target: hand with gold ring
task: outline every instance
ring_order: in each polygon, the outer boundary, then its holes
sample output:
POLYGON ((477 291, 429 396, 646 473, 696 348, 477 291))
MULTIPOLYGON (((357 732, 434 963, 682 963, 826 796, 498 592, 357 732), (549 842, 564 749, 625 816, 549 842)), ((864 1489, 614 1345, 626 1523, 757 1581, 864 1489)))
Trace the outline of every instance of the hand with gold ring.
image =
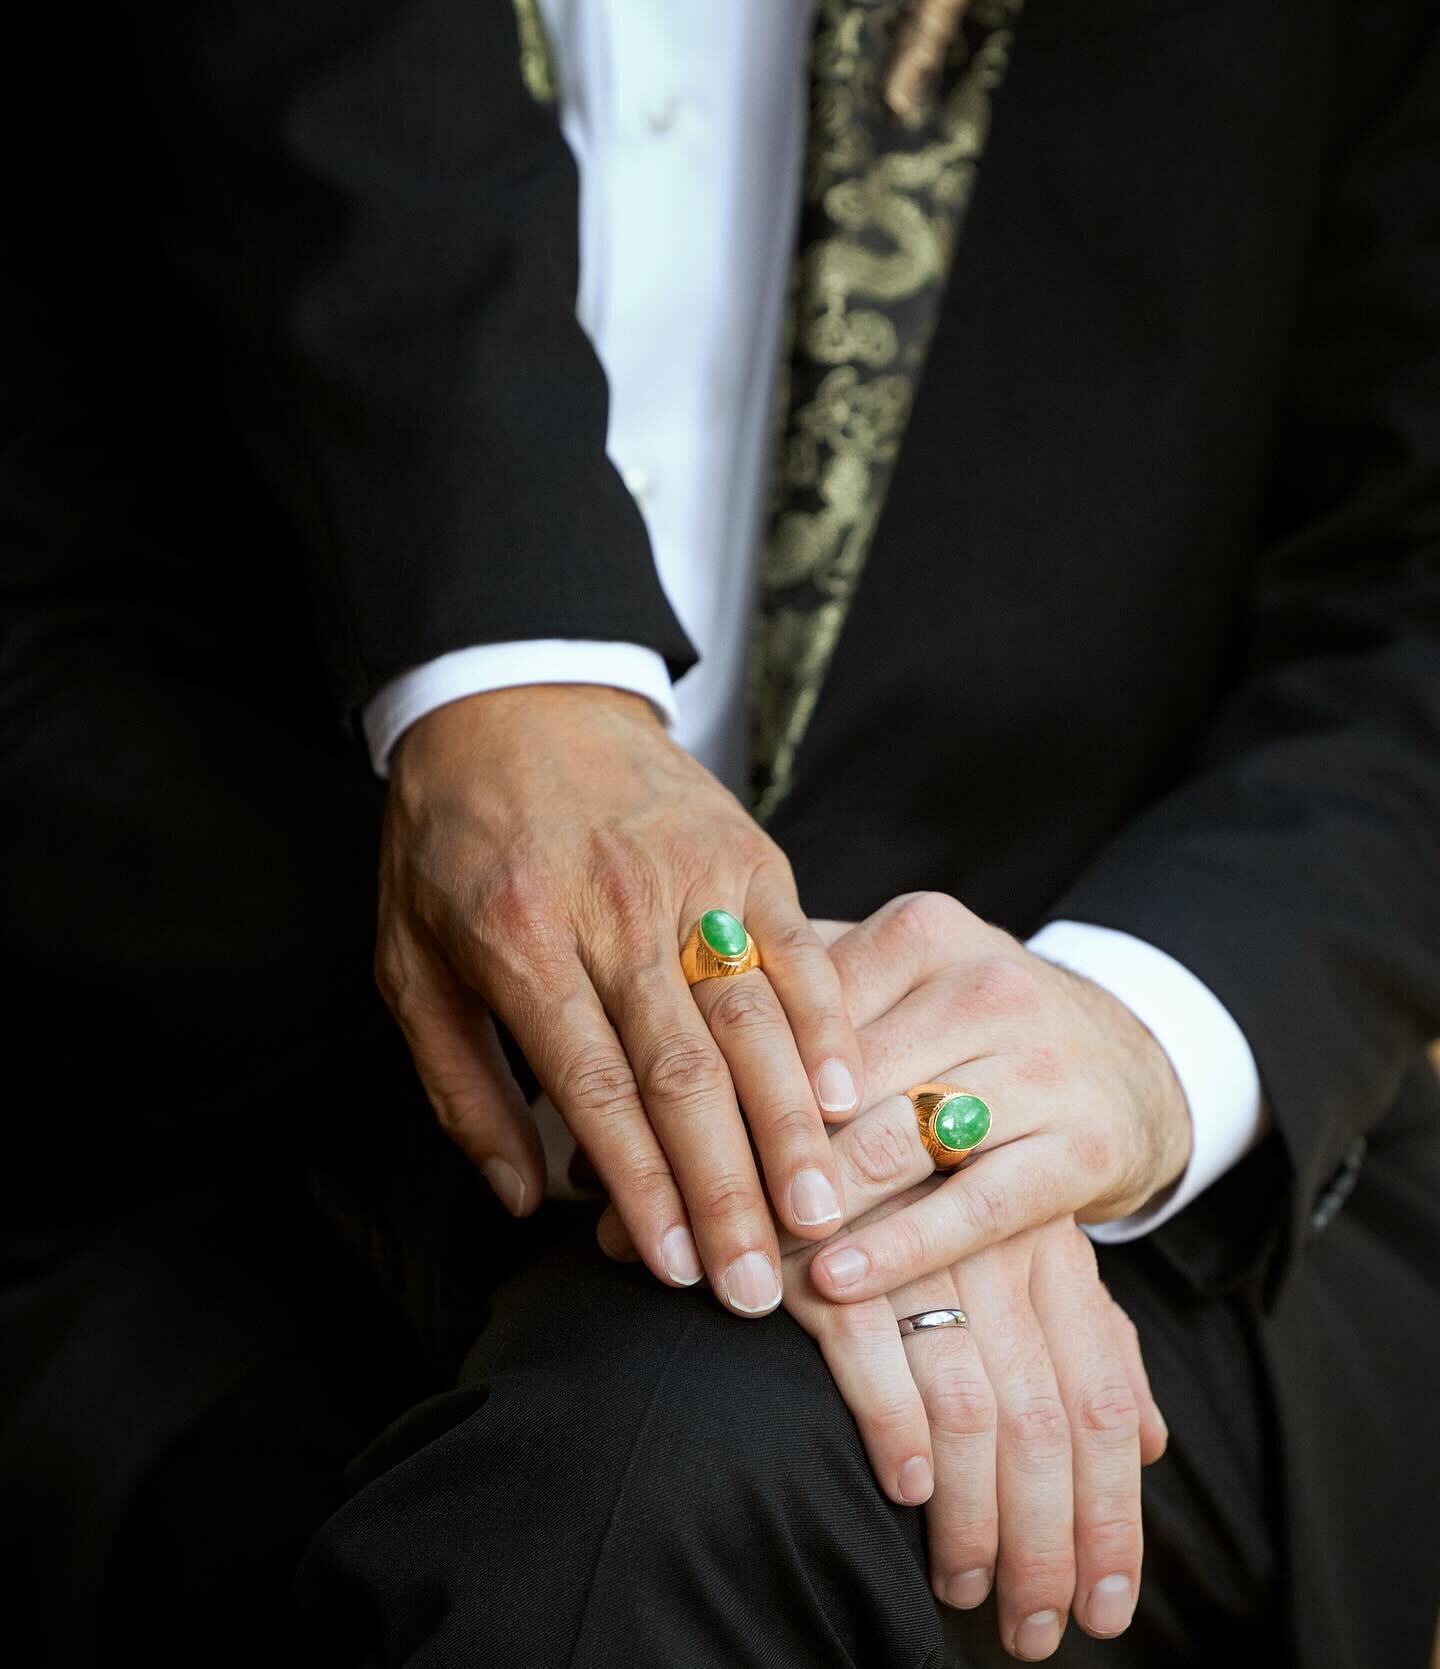
POLYGON ((1089 1224, 1131 1214, 1177 1180, 1189 1162, 1192 1140, 1188 1103, 1165 1050, 1128 1007, 1101 986, 1028 950, 1018 940, 941 894, 914 894, 894 901, 834 938, 830 947, 863 1041, 867 1081, 874 1097, 942 1086, 963 1087, 969 1100, 950 1102, 961 1147, 978 1145, 964 1133, 962 1114, 985 1124, 984 1146, 921 1201, 875 1226, 836 1237, 813 1263, 813 1278, 824 1295, 845 1302, 884 1294, 1006 1238, 1064 1216, 1089 1224))
POLYGON ((671 739, 646 699, 603 687, 549 685, 486 692, 435 709, 404 734, 393 753, 381 852, 376 980, 403 1030, 439 1121, 517 1216, 544 1198, 547 1171, 539 1134, 501 1052, 494 1021, 503 1023, 623 1216, 644 1261, 666 1283, 685 1286, 704 1279, 736 1315, 762 1316, 781 1302, 777 1226, 811 1240, 834 1232, 844 1206, 824 1122, 856 1108, 861 1058, 830 958, 800 907, 785 856, 732 795, 671 739), (689 985, 681 953, 697 922, 719 910, 752 929, 765 964, 689 985))
MULTIPOLYGON (((1000 1636, 1006 1648, 1033 1659, 1048 1656, 1071 1614, 1084 1631, 1104 1638, 1126 1627, 1142 1580, 1141 1470, 1164 1453, 1167 1432, 1147 1379, 1136 1328, 1100 1280, 1094 1248, 1070 1217, 1062 1217, 1001 1242, 883 1295, 844 1304, 821 1296, 808 1272, 822 1247, 784 1237, 785 1308, 815 1339, 860 1432, 878 1483, 890 1500, 926 1510, 931 1587, 944 1604, 970 1610, 995 1589, 1000 1636), (900 1317, 963 1308, 969 1325, 902 1334, 900 1317)), ((852 1212, 847 1230, 867 1233, 954 1182, 935 1170, 910 1098, 894 1094, 834 1131, 831 1140, 852 1212)))

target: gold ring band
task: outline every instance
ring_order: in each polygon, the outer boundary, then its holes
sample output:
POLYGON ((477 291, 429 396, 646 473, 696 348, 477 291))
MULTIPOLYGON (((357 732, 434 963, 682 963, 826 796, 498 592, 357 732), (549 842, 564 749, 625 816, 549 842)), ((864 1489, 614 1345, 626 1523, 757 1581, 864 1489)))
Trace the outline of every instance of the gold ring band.
POLYGON ((937 1170, 955 1170, 970 1162, 976 1150, 990 1134, 992 1119, 989 1104, 981 1097, 961 1086, 929 1083, 916 1086, 905 1092, 914 1107, 921 1139, 937 1170))
POLYGON ((738 975, 762 967, 760 952, 739 918, 725 910, 716 908, 705 911, 694 926, 681 951, 681 967, 688 984, 693 985, 705 979, 738 975))

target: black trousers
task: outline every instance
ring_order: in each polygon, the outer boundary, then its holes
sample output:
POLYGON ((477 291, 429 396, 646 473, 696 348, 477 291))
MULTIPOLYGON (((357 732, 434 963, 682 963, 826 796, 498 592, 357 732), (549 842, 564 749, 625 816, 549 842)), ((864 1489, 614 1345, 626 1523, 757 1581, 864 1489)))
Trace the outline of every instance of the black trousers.
MULTIPOLYGON (((985 1665, 1002 1662, 991 1604, 965 1615, 938 1607, 927 1585, 923 1513, 890 1505, 874 1485, 855 1429, 813 1345, 783 1313, 758 1324, 729 1316, 701 1290, 678 1294, 597 1254, 589 1208, 548 1206, 530 1225, 512 1225, 438 1136, 368 976, 379 790, 337 744, 246 706, 183 660, 96 641, 3 767, 8 818, 0 835, 9 941, 6 1057, 23 1087, 0 1246, 0 1552, 9 1580, 6 1659, 34 1666, 117 1662, 474 1665, 985 1665)), ((1070 1626, 1058 1665, 1199 1665, 1242 1646, 1318 1669, 1423 1664, 1434 1622, 1436 1454, 1409 1418, 1440 1392, 1427 1285, 1414 1284, 1413 1335, 1393 1308, 1340 1316, 1356 1349, 1406 1378, 1381 1421, 1363 1375, 1354 1378, 1353 1464, 1304 1498, 1341 1528, 1373 1497, 1385 1513, 1352 1566, 1354 1634, 1316 1645, 1295 1624, 1293 1549, 1317 1541, 1297 1524, 1287 1441, 1294 1391, 1277 1396, 1274 1343, 1238 1300, 1195 1298, 1142 1243, 1099 1249, 1103 1277, 1135 1319, 1172 1444, 1145 1476, 1146 1554, 1137 1622, 1119 1641, 1095 1643, 1070 1626)), ((1354 1266, 1404 1284, 1359 1213, 1346 1206, 1308 1269, 1321 1319, 1354 1266)))

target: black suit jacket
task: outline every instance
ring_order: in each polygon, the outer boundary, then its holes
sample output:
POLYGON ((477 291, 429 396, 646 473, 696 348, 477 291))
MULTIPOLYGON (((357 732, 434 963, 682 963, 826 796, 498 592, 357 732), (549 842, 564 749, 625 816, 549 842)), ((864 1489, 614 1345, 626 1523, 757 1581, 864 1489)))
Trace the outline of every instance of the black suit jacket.
MULTIPOLYGON (((1149 1240, 1189 1294, 1239 1293, 1271 1322, 1298 1455, 1318 1464, 1332 1438, 1302 1395, 1326 1321, 1317 1268, 1355 1305, 1435 1304, 1440 1215, 1440 1086, 1422 1051, 1440 1027, 1440 21, 1429 0, 1029 0, 913 414, 868 562, 773 823, 814 914, 857 917, 901 890, 938 886, 1021 936, 1059 916, 1130 930, 1188 965, 1234 1013, 1254 1051, 1276 1128, 1237 1168, 1149 1240)), ((132 631, 229 669, 238 693, 320 737, 340 733, 369 694, 397 671, 465 643, 543 636, 629 639, 658 649, 680 673, 692 654, 657 585, 641 521, 604 456, 604 379, 574 320, 575 176, 551 113, 522 84, 511 5, 500 0, 132 0, 79 18, 38 17, 5 65, 11 231, 0 268, 3 739, 84 657, 87 634, 132 631)))

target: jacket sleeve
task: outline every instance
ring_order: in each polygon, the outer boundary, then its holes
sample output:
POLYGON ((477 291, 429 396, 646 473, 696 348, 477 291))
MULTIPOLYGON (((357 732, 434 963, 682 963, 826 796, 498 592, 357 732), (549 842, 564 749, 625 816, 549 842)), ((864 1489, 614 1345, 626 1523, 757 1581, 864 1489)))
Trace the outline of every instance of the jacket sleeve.
POLYGON ((658 584, 642 519, 605 455, 607 395, 602 370, 574 315, 578 232, 576 173, 552 109, 526 91, 510 0, 128 0, 117 9, 117 69, 133 87, 132 107, 151 161, 158 231, 194 305, 202 342, 212 351, 238 443, 253 454, 301 549, 340 708, 349 723, 384 682, 408 668, 469 644, 532 638, 617 639, 656 649, 677 675, 694 655, 658 584))
POLYGON ((1238 1021, 1251 1046, 1275 1125, 1230 1173, 1150 1238, 1191 1286, 1210 1293, 1251 1283, 1262 1308, 1274 1308, 1309 1239, 1323 1224, 1327 1179, 1353 1174, 1367 1134, 1428 1069, 1423 1046, 1440 1033, 1440 36, 1433 7, 1414 7, 1408 29, 1395 20, 1386 76, 1377 76, 1367 110, 1337 122, 1334 163, 1299 305, 1287 398, 1277 416, 1268 497, 1251 570, 1243 662, 1183 782, 1117 833, 1046 915, 1123 929, 1167 951, 1206 984, 1238 1021))

